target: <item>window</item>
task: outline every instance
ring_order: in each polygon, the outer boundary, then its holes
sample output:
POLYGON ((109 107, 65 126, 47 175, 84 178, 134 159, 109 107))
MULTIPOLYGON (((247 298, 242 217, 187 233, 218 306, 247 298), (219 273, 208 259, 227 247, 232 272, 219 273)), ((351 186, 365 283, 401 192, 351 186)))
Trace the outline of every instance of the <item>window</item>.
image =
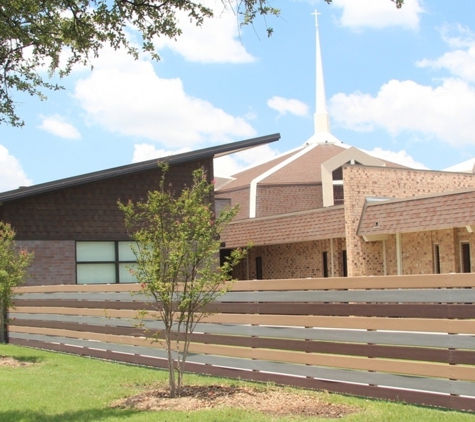
POLYGON ((470 244, 468 243, 462 243, 461 246, 461 269, 463 273, 470 273, 471 271, 471 265, 470 248, 470 244))
POLYGON ((328 252, 324 251, 322 255, 323 265, 323 277, 327 277, 329 276, 328 267, 328 252))
POLYGON ((256 257, 256 277, 258 280, 262 280, 263 278, 262 258, 263 257, 256 257))
POLYGON ((434 244, 433 256, 434 270, 434 274, 439 274, 441 273, 440 256, 440 248, 438 244, 434 244))
POLYGON ((347 263, 347 252, 346 250, 342 250, 342 267, 343 277, 347 277, 348 276, 347 263))
POLYGON ((76 244, 76 268, 77 284, 96 284, 129 283, 137 282, 136 278, 130 273, 130 269, 136 261, 136 258, 130 247, 131 242, 127 241, 78 241, 76 244))

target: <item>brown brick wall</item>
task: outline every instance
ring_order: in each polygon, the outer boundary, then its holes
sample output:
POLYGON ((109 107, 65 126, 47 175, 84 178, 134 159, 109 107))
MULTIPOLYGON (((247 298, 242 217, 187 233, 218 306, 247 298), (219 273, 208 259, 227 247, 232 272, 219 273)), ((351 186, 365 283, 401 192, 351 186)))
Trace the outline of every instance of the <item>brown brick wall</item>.
MULTIPOLYGON (((128 238, 124 223, 123 213, 116 207, 119 199, 124 202, 130 199, 134 201, 146 199, 148 191, 158 189, 161 171, 157 166, 157 169, 117 177, 59 190, 5 203, 1 207, 3 220, 10 223, 17 232, 16 240, 122 240, 128 238)), ((212 161, 207 162, 193 162, 170 167, 166 183, 178 192, 184 184, 190 185, 192 180, 191 173, 195 168, 203 167, 210 172, 212 161)), ((210 180, 214 176, 209 174, 210 180)))
POLYGON ((288 213, 318 208, 323 207, 322 188, 322 184, 294 184, 292 185, 258 185, 257 194, 257 217, 263 217, 272 215, 288 213))
POLYGON ((235 206, 239 204, 239 209, 238 213, 235 218, 235 220, 240 220, 249 218, 249 194, 250 190, 248 185, 247 187, 240 188, 233 190, 216 192, 215 195, 216 198, 222 200, 230 200, 230 205, 235 206))
MULTIPOLYGON (((260 246, 253 247, 249 252, 247 259, 241 262, 239 266, 235 269, 234 276, 239 279, 253 279, 257 278, 256 267, 256 257, 262 257, 263 279, 323 277, 323 260, 322 256, 324 251, 328 251, 328 259, 329 275, 331 278, 331 247, 330 240, 316 241, 278 245, 260 246)), ((334 277, 343 276, 342 251, 345 247, 345 239, 333 239, 334 263, 334 277)))
MULTIPOLYGON (((465 174, 379 167, 353 166, 348 165, 343 168, 344 181, 345 213, 349 276, 378 275, 383 275, 383 242, 366 242, 356 234, 359 221, 364 203, 366 197, 380 197, 403 198, 454 191, 475 187, 475 176, 471 174, 465 174)), ((428 262, 432 252, 427 249, 425 245, 426 239, 420 237, 425 235, 414 234, 412 239, 403 233, 402 237, 403 255, 403 262, 407 261, 402 273, 411 274, 426 271, 433 265, 428 262), (410 252, 411 258, 404 258, 404 236, 406 236, 406 252, 409 244, 414 241, 414 253, 410 252)), ((395 274, 396 259, 391 247, 395 252, 395 235, 386 242, 388 274, 395 274)), ((445 262, 444 268, 450 267, 450 262, 445 262)))
POLYGON ((17 246, 25 249, 29 252, 34 252, 34 257, 28 269, 29 277, 27 278, 26 285, 45 285, 76 284, 76 273, 75 258, 76 254, 74 241, 16 241, 17 246))

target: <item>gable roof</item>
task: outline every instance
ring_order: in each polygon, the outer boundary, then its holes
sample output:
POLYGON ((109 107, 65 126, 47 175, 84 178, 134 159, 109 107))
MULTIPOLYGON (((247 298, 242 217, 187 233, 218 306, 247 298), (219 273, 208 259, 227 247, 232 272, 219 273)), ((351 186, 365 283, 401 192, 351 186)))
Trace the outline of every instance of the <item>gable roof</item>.
POLYGON ((45 183, 17 189, 0 193, 0 205, 4 202, 10 201, 48 192, 98 181, 143 171, 151 170, 157 167, 157 163, 164 162, 174 165, 211 157, 215 158, 234 153, 279 140, 281 135, 277 133, 269 135, 203 149, 145 161, 76 176, 45 183))

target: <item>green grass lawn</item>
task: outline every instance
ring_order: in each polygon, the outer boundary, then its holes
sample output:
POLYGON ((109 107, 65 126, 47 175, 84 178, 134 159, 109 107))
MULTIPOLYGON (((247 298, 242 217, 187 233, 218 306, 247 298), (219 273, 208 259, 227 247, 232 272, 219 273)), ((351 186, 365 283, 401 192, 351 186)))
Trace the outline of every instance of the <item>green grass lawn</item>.
MULTIPOLYGON (((14 367, 0 367, 0 422, 9 422, 43 421, 52 422, 117 421, 167 421, 246 422, 295 421, 295 418, 278 418, 241 410, 231 409, 210 410, 193 412, 179 412, 175 411, 147 412, 111 408, 110 405, 114 400, 134 394, 160 384, 166 384, 168 375, 165 371, 121 364, 74 356, 8 345, 0 345, 0 356, 9 356, 36 364, 30 366, 14 367)), ((475 415, 458 412, 446 411, 374 400, 368 400, 321 393, 325 400, 337 403, 343 403, 361 408, 360 412, 347 416, 340 420, 351 422, 380 422, 475 421, 475 415)), ((191 384, 218 383, 218 384, 235 383, 237 381, 187 375, 184 382, 191 384)), ((306 418, 305 421, 321 421, 330 419, 306 418)))

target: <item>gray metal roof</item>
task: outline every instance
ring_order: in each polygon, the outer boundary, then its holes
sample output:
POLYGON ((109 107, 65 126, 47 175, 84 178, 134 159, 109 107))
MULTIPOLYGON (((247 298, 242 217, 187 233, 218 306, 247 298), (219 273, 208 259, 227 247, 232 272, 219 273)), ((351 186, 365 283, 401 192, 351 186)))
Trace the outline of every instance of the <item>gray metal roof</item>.
POLYGON ((258 146, 276 141, 280 139, 280 133, 269 135, 226 144, 160 158, 94 172, 27 187, 23 187, 13 190, 0 193, 0 205, 4 202, 23 198, 52 191, 115 177, 148 170, 156 168, 158 162, 167 162, 171 165, 174 165, 210 157, 216 158, 248 149, 258 146))

